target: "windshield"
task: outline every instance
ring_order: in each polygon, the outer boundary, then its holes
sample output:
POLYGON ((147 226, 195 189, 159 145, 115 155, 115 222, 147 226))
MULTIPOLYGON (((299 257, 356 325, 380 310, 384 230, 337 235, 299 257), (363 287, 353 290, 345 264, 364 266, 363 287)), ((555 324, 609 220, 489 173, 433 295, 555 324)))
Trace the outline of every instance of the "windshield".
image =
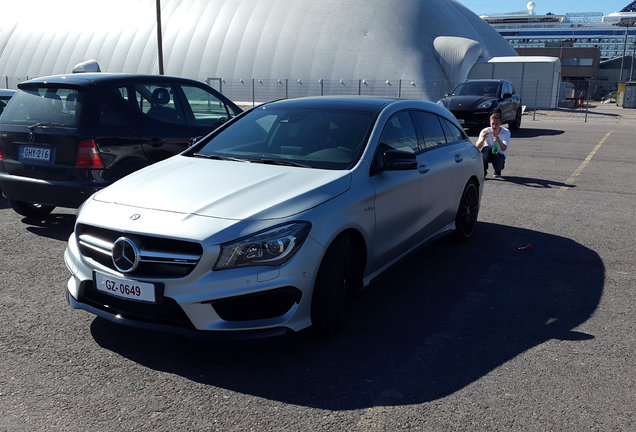
POLYGON ((42 87, 32 89, 20 90, 14 95, 2 113, 1 121, 11 123, 17 123, 31 125, 38 124, 44 126, 75 126, 81 110, 81 104, 78 100, 78 96, 79 92, 75 89, 61 88, 48 88, 42 87))
POLYGON ((371 112, 341 110, 330 108, 298 108, 266 105, 255 109, 220 131, 207 142, 196 147, 190 154, 195 157, 204 157, 237 160, 248 162, 299 166, 326 169, 351 169, 359 159, 374 121, 375 114, 371 112))
POLYGON ((482 82, 464 82, 457 86, 450 96, 481 96, 498 97, 498 92, 499 84, 495 82, 494 83, 482 82))

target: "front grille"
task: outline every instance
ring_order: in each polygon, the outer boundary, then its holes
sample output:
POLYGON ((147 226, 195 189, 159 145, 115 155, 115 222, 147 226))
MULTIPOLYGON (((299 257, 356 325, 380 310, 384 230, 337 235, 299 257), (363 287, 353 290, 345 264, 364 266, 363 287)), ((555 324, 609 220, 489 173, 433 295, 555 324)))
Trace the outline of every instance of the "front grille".
POLYGON ((177 278, 186 276, 193 270, 200 260, 202 253, 202 246, 198 243, 130 233, 125 233, 78 223, 76 230, 76 235, 79 241, 79 249, 83 256, 113 270, 118 271, 113 262, 112 255, 113 245, 118 238, 125 237, 131 240, 138 248, 139 264, 135 270, 127 273, 127 276, 153 278, 177 278))
POLYGON ((118 315, 123 318, 153 323, 180 327, 188 329, 196 329, 183 310, 176 301, 170 298, 157 295, 157 304, 152 304, 121 299, 101 292, 95 289, 93 281, 83 281, 80 287, 77 300, 113 315, 118 315))

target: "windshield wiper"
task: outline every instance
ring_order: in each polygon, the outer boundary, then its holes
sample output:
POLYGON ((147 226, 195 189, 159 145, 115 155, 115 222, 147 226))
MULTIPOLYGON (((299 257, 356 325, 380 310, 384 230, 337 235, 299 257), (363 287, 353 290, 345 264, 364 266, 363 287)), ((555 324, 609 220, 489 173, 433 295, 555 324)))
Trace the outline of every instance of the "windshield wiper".
POLYGON ((49 122, 38 122, 34 124, 27 127, 32 131, 36 128, 43 127, 59 126, 63 126, 62 124, 49 122))
POLYGON ((216 154, 208 154, 198 153, 198 152, 193 154, 193 156, 201 157, 210 159, 219 160, 231 161, 242 162, 251 162, 248 160, 242 159, 234 157, 218 155, 216 154))
POLYGON ((263 158, 259 159, 251 159, 249 160, 250 162, 266 164, 274 165, 289 166, 296 167, 311 168, 309 165, 292 162, 287 160, 275 159, 270 159, 263 158))

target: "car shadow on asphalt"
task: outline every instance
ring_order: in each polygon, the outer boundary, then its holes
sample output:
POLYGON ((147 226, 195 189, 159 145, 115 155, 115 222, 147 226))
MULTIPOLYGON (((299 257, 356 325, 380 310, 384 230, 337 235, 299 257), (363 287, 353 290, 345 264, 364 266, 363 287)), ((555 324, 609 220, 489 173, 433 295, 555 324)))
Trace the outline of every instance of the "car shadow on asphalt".
MULTIPOLYGON (((57 209, 52 213, 42 218, 28 217, 22 217, 21 222, 26 225, 26 230, 39 236, 64 241, 68 240, 69 236, 73 231, 76 218, 76 214, 75 210, 69 209, 57 209)), ((10 208, 7 200, 0 195, 0 210, 10 208)))
POLYGON ((538 188, 572 188, 576 187, 575 185, 547 179, 542 179, 529 177, 511 176, 502 175, 499 180, 508 182, 523 186, 538 188))
POLYGON ((390 270, 359 294, 346 329, 336 337, 322 338, 306 332, 290 336, 261 340, 205 342, 121 326, 100 318, 93 319, 91 333, 100 346, 151 369, 179 375, 195 382, 281 402, 331 410, 348 410, 419 403, 440 399, 469 385, 524 352, 538 350, 538 345, 552 339, 581 344, 595 336, 573 330, 589 318, 598 305, 604 286, 605 266, 596 252, 567 238, 525 229, 481 222, 472 241, 458 245, 449 239, 439 240, 390 270))
POLYGON ((73 231, 76 218, 75 213, 53 213, 43 218, 26 217, 21 220, 27 226, 26 230, 39 236, 62 241, 66 241, 73 231))
MULTIPOLYGON (((520 138, 533 138, 547 136, 554 136, 561 135, 565 133, 563 130, 556 129, 534 128, 529 128, 523 127, 517 130, 511 131, 511 139, 520 138)), ((478 138, 479 132, 478 130, 477 133, 469 133, 469 136, 475 140, 478 138)))
POLYGON ((511 139, 520 138, 532 138, 550 136, 555 136, 562 135, 565 133, 563 130, 557 129, 533 128, 525 127, 515 131, 511 131, 511 139))

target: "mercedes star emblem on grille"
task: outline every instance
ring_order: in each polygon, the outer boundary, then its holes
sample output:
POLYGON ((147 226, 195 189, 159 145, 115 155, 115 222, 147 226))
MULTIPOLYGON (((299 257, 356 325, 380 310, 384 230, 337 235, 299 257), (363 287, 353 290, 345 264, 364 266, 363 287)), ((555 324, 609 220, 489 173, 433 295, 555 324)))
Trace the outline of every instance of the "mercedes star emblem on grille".
POLYGON ((133 241, 125 237, 120 237, 114 242, 112 252, 112 262, 117 269, 123 273, 133 272, 137 268, 139 261, 139 252, 137 247, 133 242, 133 241))

